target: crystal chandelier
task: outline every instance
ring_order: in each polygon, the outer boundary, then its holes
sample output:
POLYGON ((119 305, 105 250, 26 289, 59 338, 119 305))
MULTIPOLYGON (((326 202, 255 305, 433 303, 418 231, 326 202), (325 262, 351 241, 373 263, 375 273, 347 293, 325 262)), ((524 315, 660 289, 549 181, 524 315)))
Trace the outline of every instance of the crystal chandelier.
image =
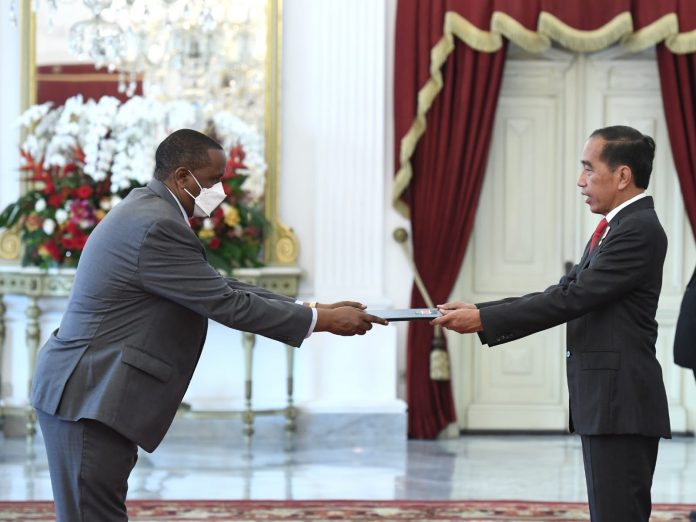
MULTIPOLYGON (((197 102, 205 115, 220 107, 230 110, 253 125, 263 121, 265 30, 264 1, 255 0, 81 0, 91 13, 91 18, 74 23, 69 31, 69 49, 78 59, 94 63, 95 67, 119 72, 119 91, 129 96, 134 94, 138 79, 142 77, 145 96, 164 100, 179 99, 197 102)), ((46 6, 51 20, 75 4, 75 0, 31 0, 34 10, 46 6)), ((12 0, 11 15, 16 16, 16 0, 12 0)))

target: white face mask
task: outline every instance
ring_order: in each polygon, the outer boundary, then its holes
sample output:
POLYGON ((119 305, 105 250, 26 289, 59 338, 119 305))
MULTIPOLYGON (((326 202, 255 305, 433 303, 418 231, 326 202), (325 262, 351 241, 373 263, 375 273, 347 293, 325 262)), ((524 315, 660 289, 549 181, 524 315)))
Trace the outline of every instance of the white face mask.
POLYGON ((227 196, 224 191, 223 185, 221 181, 217 183, 210 188, 203 188, 189 169, 189 171, 200 188, 199 196, 193 196, 187 189, 183 188, 194 200, 194 217, 209 217, 216 208, 225 200, 227 196))

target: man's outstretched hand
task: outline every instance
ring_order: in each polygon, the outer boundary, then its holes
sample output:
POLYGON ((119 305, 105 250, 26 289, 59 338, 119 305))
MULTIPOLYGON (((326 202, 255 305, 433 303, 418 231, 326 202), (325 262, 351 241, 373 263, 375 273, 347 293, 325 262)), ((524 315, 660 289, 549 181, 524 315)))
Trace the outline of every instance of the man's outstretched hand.
POLYGON ((480 312, 474 304, 466 303, 456 301, 437 306, 443 315, 440 317, 431 321, 432 325, 441 327, 461 333, 472 333, 482 331, 483 327, 480 318, 480 312))
POLYGON ((385 319, 369 314, 363 311, 364 306, 359 303, 347 302, 335 303, 336 307, 330 308, 327 307, 335 305, 317 305, 317 321, 314 330, 316 332, 324 331, 343 336, 364 335, 367 331, 371 329, 373 324, 387 325, 389 323, 385 319))

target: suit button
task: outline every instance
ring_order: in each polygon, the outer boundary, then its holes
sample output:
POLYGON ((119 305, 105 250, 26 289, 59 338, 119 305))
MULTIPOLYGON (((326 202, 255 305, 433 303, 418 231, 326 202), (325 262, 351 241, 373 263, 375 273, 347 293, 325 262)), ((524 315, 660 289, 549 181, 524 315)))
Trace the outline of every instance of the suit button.
POLYGON ((569 358, 571 357, 571 352, 568 350, 566 353, 566 357, 569 358))

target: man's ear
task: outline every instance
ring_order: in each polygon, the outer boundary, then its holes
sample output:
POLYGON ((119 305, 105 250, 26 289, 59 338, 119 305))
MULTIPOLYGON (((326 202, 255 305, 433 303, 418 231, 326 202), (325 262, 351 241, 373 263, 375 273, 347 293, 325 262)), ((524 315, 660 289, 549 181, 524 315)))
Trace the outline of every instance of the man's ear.
POLYGON ((619 190, 623 190, 629 187, 633 184, 633 175, 629 166, 622 165, 617 168, 617 173, 619 177, 619 184, 618 186, 619 190))
POLYGON ((176 186, 183 189, 186 182, 189 174, 189 170, 183 167, 178 167, 170 176, 173 182, 176 186))

